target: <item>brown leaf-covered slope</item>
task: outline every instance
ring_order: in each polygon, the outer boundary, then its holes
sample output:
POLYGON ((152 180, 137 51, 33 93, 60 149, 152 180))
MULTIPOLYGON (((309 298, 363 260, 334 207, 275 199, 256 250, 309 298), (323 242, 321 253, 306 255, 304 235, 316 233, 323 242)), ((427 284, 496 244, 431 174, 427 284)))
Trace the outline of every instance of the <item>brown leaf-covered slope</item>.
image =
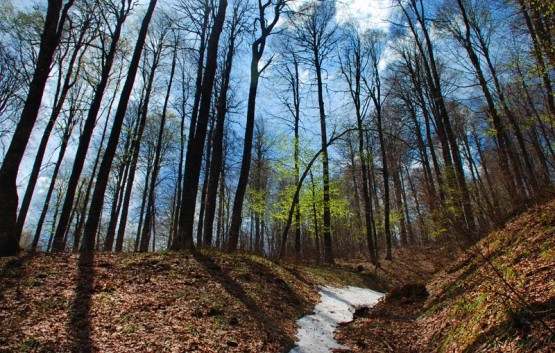
POLYGON ((75 254, 25 256, 1 260, 0 293, 0 352, 281 352, 292 346, 296 332, 296 320, 312 310, 318 299, 316 284, 368 286, 370 277, 356 272, 350 267, 328 267, 285 265, 280 266, 256 256, 232 255, 205 251, 193 255, 184 253, 150 254, 95 254, 94 258, 75 254))
POLYGON ((409 300, 405 299, 379 303, 367 316, 341 329, 336 336, 356 352, 395 352, 399 353, 438 352, 555 352, 555 237, 555 200, 527 211, 500 230, 493 232, 475 246, 471 247, 460 259, 436 275, 427 285, 431 295, 427 301, 409 300))
POLYGON ((6 266, 2 286, 1 331, 0 351, 69 351, 73 350, 111 352, 163 352, 276 351, 292 342, 295 333, 294 320, 311 309, 316 299, 315 293, 306 285, 273 264, 255 257, 241 256, 169 254, 161 255, 103 255, 95 255, 92 266, 83 259, 79 260, 77 255, 37 256, 28 261, 21 259, 6 266))

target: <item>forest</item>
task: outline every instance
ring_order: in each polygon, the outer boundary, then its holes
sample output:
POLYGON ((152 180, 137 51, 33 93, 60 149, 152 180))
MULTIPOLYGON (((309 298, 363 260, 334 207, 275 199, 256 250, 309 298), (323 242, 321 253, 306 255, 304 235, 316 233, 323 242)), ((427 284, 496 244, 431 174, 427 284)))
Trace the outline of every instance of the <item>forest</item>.
POLYGON ((292 353, 555 352, 555 2, 540 0, 0 0, 0 352, 287 352, 292 353))
POLYGON ((275 259, 292 258, 331 263, 337 258, 362 255, 376 265, 392 258, 393 249, 413 245, 432 245, 447 241, 470 244, 523 208, 551 193, 555 176, 555 16, 552 2, 533 0, 385 0, 381 1, 241 0, 50 0, 13 2, 4 0, 0 6, 0 256, 16 255, 22 248, 34 252, 159 252, 210 248, 253 253, 275 259))

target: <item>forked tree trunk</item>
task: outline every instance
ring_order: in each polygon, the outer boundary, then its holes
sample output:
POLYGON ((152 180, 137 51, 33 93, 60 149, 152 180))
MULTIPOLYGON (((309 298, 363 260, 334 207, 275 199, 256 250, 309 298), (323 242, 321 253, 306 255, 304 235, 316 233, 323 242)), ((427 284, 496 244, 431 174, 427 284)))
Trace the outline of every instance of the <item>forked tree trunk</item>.
POLYGON ((259 64, 264 52, 267 39, 279 19, 282 9, 285 5, 285 1, 279 0, 274 6, 274 17, 272 21, 265 20, 265 11, 272 3, 270 0, 263 5, 261 1, 258 8, 259 14, 255 23, 260 32, 258 37, 251 46, 250 83, 248 98, 244 144, 240 175, 234 200, 228 239, 226 245, 226 251, 234 252, 237 248, 242 221, 243 202, 247 187, 250 170, 253 140, 257 91, 260 77, 265 68, 269 65, 271 61, 266 64, 262 69, 259 69, 259 64))

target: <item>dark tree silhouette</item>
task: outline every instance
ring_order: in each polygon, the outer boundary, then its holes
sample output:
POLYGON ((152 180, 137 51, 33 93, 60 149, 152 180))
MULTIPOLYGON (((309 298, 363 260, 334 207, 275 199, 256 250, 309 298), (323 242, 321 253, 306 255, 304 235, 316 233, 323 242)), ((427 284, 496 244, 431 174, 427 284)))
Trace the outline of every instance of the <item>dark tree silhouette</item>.
POLYGON ((147 11, 143 19, 131 61, 129 67, 126 80, 123 87, 118 106, 115 115, 107 146, 100 166, 88 216, 85 228, 81 250, 85 252, 89 252, 94 251, 97 230, 103 205, 105 193, 112 164, 117 148, 122 127, 128 104, 138 69, 152 15, 156 6, 157 0, 150 0, 147 11))
POLYGON ((179 226, 171 247, 175 250, 194 249, 193 235, 194 223, 194 219, 202 159, 210 115, 210 111, 217 64, 219 41, 225 20, 225 15, 228 2, 225 0, 219 0, 218 10, 216 14, 211 32, 208 41, 206 63, 202 83, 202 89, 198 115, 198 119, 195 126, 191 125, 190 139, 187 150, 183 184, 183 188, 179 218, 179 226))
POLYGON ((19 236, 16 226, 18 199, 16 182, 18 170, 38 115, 44 91, 56 50, 60 41, 69 10, 73 6, 74 0, 70 0, 63 6, 63 0, 49 0, 41 40, 38 58, 23 110, 0 170, 0 256, 15 255, 19 250, 18 240, 19 236))
POLYGON ((251 47, 250 79, 250 83, 247 106, 247 114, 242 162, 240 174, 234 201, 228 240, 226 247, 226 251, 235 251, 237 248, 242 220, 243 204, 248 182, 250 169, 256 109, 256 99, 259 81, 261 75, 271 62, 271 59, 260 70, 259 65, 265 50, 267 38, 272 32, 280 17, 282 11, 286 4, 286 0, 269 0, 265 2, 258 1, 258 14, 255 20, 255 25, 257 28, 257 36, 251 47), (273 10, 273 18, 270 20, 266 18, 268 9, 273 10))

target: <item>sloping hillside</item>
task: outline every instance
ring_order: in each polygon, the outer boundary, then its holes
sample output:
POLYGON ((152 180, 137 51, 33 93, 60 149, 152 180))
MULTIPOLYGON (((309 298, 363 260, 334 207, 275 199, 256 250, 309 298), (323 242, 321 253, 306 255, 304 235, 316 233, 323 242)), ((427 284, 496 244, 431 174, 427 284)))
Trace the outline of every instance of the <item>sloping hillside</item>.
POLYGON ((470 248, 462 258, 441 272, 427 285, 431 296, 425 303, 408 298, 380 303, 365 317, 342 329, 338 337, 357 352, 549 352, 555 351, 555 231, 555 201, 531 209, 506 225, 504 229, 492 233, 475 246, 470 248))
POLYGON ((318 300, 315 284, 368 286, 372 278, 352 270, 335 267, 280 266, 256 256, 234 255, 203 251, 194 255, 183 253, 151 254, 99 254, 93 259, 71 254, 25 256, 3 260, 0 287, 0 352, 67 352, 71 351, 128 352, 280 352, 292 346, 296 332, 295 320, 311 311, 318 300))
POLYGON ((91 258, 71 254, 23 256, 0 260, 0 352, 49 352, 92 351, 107 352, 282 352, 291 347, 295 339, 297 319, 312 310, 318 299, 315 285, 351 285, 387 290, 407 281, 426 281, 438 267, 446 268, 426 284, 431 295, 427 300, 399 299, 381 303, 341 330, 337 336, 356 352, 502 352, 555 351, 553 332, 555 328, 555 201, 532 210, 490 235, 458 260, 450 260, 453 250, 415 249, 399 249, 394 259, 377 270, 361 261, 350 260, 331 267, 287 264, 279 265, 256 256, 223 254, 218 252, 145 254, 98 254, 91 258))

